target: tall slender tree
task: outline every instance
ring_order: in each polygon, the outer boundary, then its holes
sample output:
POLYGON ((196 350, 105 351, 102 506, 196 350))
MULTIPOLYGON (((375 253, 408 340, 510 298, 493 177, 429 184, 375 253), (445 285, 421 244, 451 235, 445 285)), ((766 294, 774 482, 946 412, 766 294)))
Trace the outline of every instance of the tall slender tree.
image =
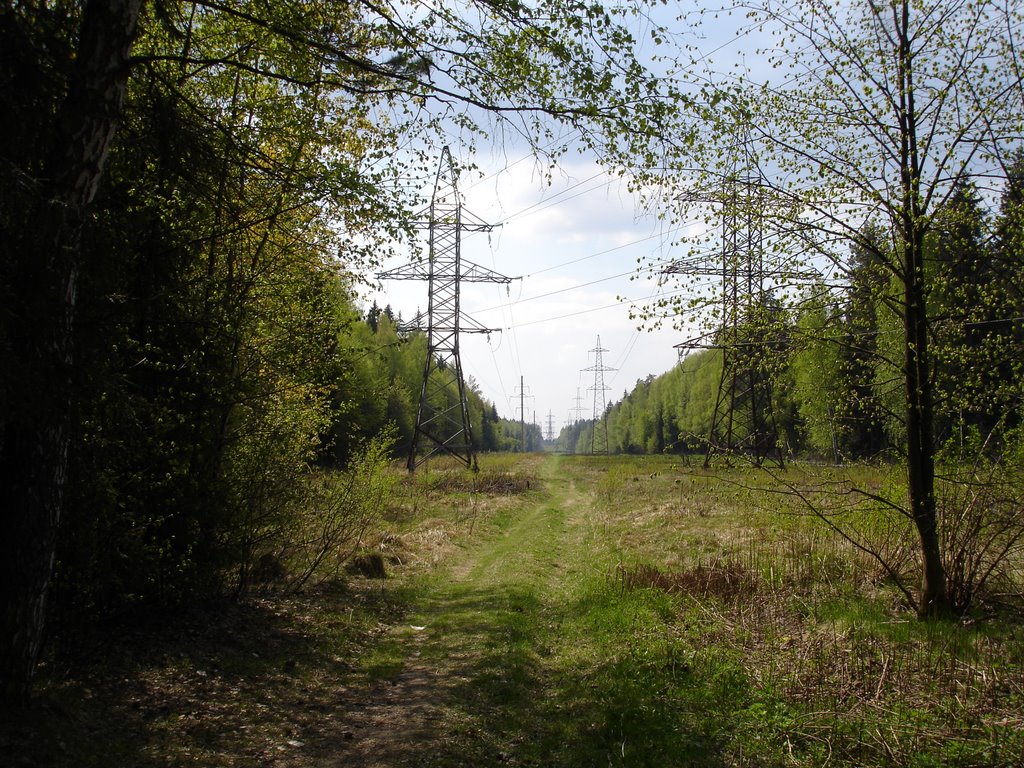
POLYGON ((674 187, 709 189, 740 123, 748 154, 755 159, 774 204, 764 213, 777 234, 771 248, 779 262, 791 265, 800 257, 807 266, 827 265, 828 278, 851 271, 847 256, 851 244, 867 252, 899 292, 890 299, 899 322, 899 362, 908 500, 905 513, 918 534, 922 566, 921 583, 913 599, 921 616, 937 616, 950 612, 937 518, 935 488, 935 397, 927 240, 936 213, 954 196, 955 180, 991 172, 1022 136, 1022 80, 1014 35, 1022 20, 1021 6, 982 0, 924 3, 902 0, 848 4, 803 0, 797 3, 741 2, 759 30, 774 30, 779 36, 766 55, 771 74, 721 89, 705 124, 714 135, 701 142, 677 142, 673 159, 660 165, 662 179, 667 171, 674 187), (883 225, 891 240, 884 248, 867 235, 863 225, 874 219, 883 225), (692 181, 692 168, 707 168, 704 178, 692 181))

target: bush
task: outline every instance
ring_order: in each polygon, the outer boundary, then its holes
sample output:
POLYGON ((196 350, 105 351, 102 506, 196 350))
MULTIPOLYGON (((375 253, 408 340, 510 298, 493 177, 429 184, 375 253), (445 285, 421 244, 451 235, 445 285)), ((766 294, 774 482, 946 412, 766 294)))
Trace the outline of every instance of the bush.
POLYGON ((295 567, 295 575, 291 584, 293 589, 300 588, 312 579, 323 581, 337 576, 346 563, 359 549, 368 528, 381 517, 385 502, 392 492, 397 479, 389 466, 396 433, 392 429, 371 439, 354 452, 347 467, 340 472, 320 473, 311 477, 308 486, 307 506, 302 516, 296 537, 286 543, 295 567))
POLYGON ((1024 451, 1019 434, 1009 435, 1002 453, 992 454, 993 435, 983 442, 975 430, 943 452, 937 489, 938 522, 949 596, 955 610, 963 614, 981 601, 993 596, 994 590, 1020 597, 1023 590, 1020 582, 1021 564, 1024 559, 1024 451))

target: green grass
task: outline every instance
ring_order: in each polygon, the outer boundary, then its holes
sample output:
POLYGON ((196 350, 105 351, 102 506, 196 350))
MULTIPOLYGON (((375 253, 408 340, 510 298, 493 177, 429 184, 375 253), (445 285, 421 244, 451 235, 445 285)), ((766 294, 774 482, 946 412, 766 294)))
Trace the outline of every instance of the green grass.
MULTIPOLYGON (((739 468, 705 472, 670 458, 487 456, 480 475, 443 465, 401 480, 382 529, 365 543, 385 556, 387 580, 353 578, 349 585, 289 598, 273 595, 220 613, 201 613, 164 631, 125 638, 70 676, 51 675, 43 696, 55 718, 42 708, 0 747, 19 748, 41 765, 125 765, 307 766, 344 758, 353 766, 373 762, 344 739, 353 717, 382 701, 391 702, 372 733, 359 732, 375 749, 392 739, 386 762, 395 766, 820 766, 1012 766, 1024 752, 1024 649, 1020 623, 1009 610, 978 622, 921 623, 912 617, 877 570, 806 515, 791 498, 771 493, 773 481, 739 468)), ((854 468, 860 482, 888 482, 869 468, 854 468)), ((802 483, 810 468, 789 469, 802 483)), ((827 469, 824 479, 838 481, 840 470, 827 469)))
POLYGON ((446 694, 454 734, 438 740, 453 747, 437 754, 435 765, 489 765, 512 761, 518 765, 598 765, 649 766, 723 764, 732 735, 745 721, 753 699, 740 659, 732 652, 707 647, 699 633, 686 633, 677 625, 682 601, 659 590, 623 591, 612 578, 622 552, 610 532, 622 526, 611 514, 594 514, 594 496, 636 500, 637 494, 619 490, 621 485, 641 482, 622 469, 591 491, 590 476, 609 477, 604 467, 589 462, 574 491, 567 486, 568 459, 554 459, 543 477, 544 491, 517 509, 503 511, 492 519, 492 533, 470 556, 457 580, 443 570, 423 585, 424 605, 409 620, 427 627, 430 639, 420 647, 425 660, 444 669, 444 678, 464 681, 446 694))

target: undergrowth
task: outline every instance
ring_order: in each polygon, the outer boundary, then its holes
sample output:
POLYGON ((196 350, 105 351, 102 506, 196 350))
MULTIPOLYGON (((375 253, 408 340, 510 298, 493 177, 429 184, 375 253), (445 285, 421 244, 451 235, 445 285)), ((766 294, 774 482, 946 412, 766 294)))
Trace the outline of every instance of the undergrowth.
POLYGON ((767 493, 758 497, 748 480, 721 472, 718 477, 685 475, 663 485, 660 497, 620 504, 613 515, 627 547, 609 582, 622 591, 658 590, 679 600, 674 631, 739 662, 749 701, 730 745, 734 764, 769 764, 784 756, 786 764, 1017 766, 1024 752, 1024 650, 1018 638, 1022 624, 1020 612, 1005 605, 950 622, 921 622, 912 616, 878 564, 767 493), (670 540, 692 540, 698 534, 704 546, 680 552, 670 540))
MULTIPOLYGON (((312 766, 355 755, 348 718, 386 695, 400 704, 411 668, 425 677, 417 707, 433 710, 433 729, 396 748, 395 766, 774 766, 1017 766, 1024 752, 1024 619, 1017 607, 1018 585, 1000 582, 1001 596, 958 621, 920 622, 912 615, 883 568, 800 511, 800 504, 739 468, 702 472, 670 457, 488 457, 479 474, 440 461, 411 476, 395 466, 379 519, 345 574, 297 593, 268 592, 151 623, 112 628, 110 639, 80 650, 78 662, 48 658, 37 704, 0 729, 0 757, 12 765, 87 766, 121 765, 312 766)), ((857 483, 885 489, 882 469, 856 467, 857 483)), ((825 481, 843 483, 842 470, 821 468, 825 481)), ((384 727, 376 742, 402 740, 384 727)))

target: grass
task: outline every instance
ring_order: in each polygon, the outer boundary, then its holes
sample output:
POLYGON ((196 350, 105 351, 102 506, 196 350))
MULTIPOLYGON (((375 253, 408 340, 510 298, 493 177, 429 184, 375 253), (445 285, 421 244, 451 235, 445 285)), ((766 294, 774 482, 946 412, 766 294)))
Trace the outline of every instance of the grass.
POLYGON ((626 595, 612 584, 609 577, 615 554, 600 534, 601 521, 587 520, 589 493, 576 497, 559 488, 559 471, 551 471, 542 484, 551 490, 513 513, 497 517, 495 536, 477 551, 459 581, 450 581, 445 573, 427 590, 434 596, 414 619, 429 627, 435 642, 428 642, 424 655, 444 670, 443 679, 466 681, 450 690, 448 718, 456 725, 452 749, 436 754, 434 765, 585 765, 596 764, 665 765, 666 756, 702 761, 715 737, 680 727, 673 694, 687 688, 702 689, 693 717, 705 724, 721 720, 711 703, 722 700, 719 689, 724 679, 730 685, 736 677, 719 674, 711 691, 696 687, 678 644, 658 639, 675 615, 674 599, 654 591, 626 595))
MULTIPOLYGON (((666 457, 639 458, 486 456, 480 475, 440 464, 401 480, 385 516, 386 526, 365 543, 387 564, 386 580, 356 577, 298 597, 273 596, 196 613, 178 623, 121 637, 85 664, 48 675, 39 706, 0 736, 0 757, 26 757, 37 765, 110 765, 313 766, 341 760, 347 765, 514 766, 1012 766, 1024 755, 1024 649, 1018 616, 1008 609, 965 622, 921 623, 912 618, 876 568, 800 512, 791 498, 774 494, 743 469, 700 471, 666 457)), ((859 481, 887 482, 858 467, 859 481)))
POLYGON ((750 479, 721 472, 713 477, 692 477, 674 499, 675 509, 688 510, 691 488, 715 499, 700 511, 698 521, 678 520, 672 531, 688 543, 682 552, 659 536, 672 513, 658 513, 640 493, 617 514, 628 532, 622 539, 637 561, 622 571, 620 580, 627 589, 653 589, 683 597, 677 624, 695 626, 716 653, 742 659, 742 676, 749 686, 736 700, 737 723, 728 748, 730 764, 767 764, 784 759, 787 764, 926 765, 1016 765, 1024 754, 1021 734, 1024 676, 1018 663, 1003 660, 1020 656, 1017 621, 1011 613, 980 623, 922 623, 911 619, 871 564, 781 501, 768 509, 763 493, 746 488, 750 479), (743 694, 751 703, 742 710, 743 694))

